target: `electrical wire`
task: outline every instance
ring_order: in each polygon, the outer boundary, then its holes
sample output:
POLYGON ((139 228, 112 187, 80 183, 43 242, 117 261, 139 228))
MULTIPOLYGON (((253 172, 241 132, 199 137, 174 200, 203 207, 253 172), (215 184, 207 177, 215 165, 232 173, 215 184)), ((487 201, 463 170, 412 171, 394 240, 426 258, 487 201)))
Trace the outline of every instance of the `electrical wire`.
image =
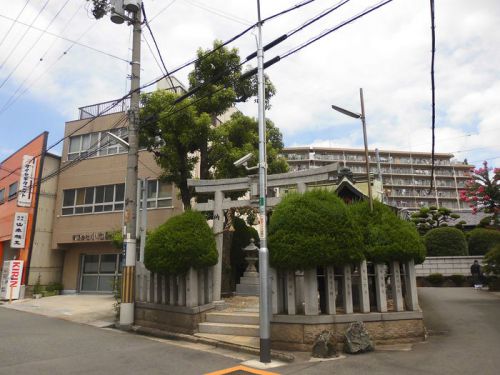
POLYGON ((151 23, 155 19, 161 14, 165 11, 177 1, 178 0, 173 0, 162 9, 152 17, 149 21, 151 23))
POLYGON ((10 78, 17 70, 22 63, 23 63, 27 56, 33 49, 38 43, 53 23, 64 9, 69 2, 71 0, 66 0, 65 2, 56 14, 54 15, 45 28, 42 32, 34 42, 27 50, 11 72, 8 74, 0 84, 1 89, 10 78))
POLYGON ((1 46, 9 35, 16 23, 16 22, 22 14, 30 1, 31 0, 27 0, 24 5, 20 11, 17 15, 15 19, 7 31, 3 36, 2 40, 0 42, 0 46, 1 46))
POLYGON ((298 9, 315 1, 316 0, 306 0, 289 8, 272 15, 268 17, 263 19, 261 22, 262 24, 267 21, 271 20, 277 17, 285 14, 291 11, 298 9))
POLYGON ((185 0, 185 2, 193 6, 218 16, 247 26, 252 24, 248 20, 238 17, 226 12, 208 6, 204 4, 200 4, 200 3, 193 0, 185 0))
MULTIPOLYGON (((130 61, 120 57, 104 51, 96 48, 79 42, 63 36, 50 32, 46 32, 46 34, 66 41, 71 42, 77 45, 91 50, 102 54, 115 59, 128 63, 130 63, 130 61)), ((32 29, 40 31, 43 31, 43 29, 36 27, 20 21, 17 21, 10 17, 0 14, 0 18, 2 18, 10 20, 28 27, 28 29, 32 29)))
MULTIPOLYGON (((46 7, 48 3, 51 0, 47 0, 43 6, 38 12, 34 19, 32 21, 30 25, 26 24, 24 25, 28 26, 28 27, 21 36, 10 51, 7 56, 0 65, 0 70, 5 65, 15 51, 20 45, 23 39, 24 39, 34 23, 39 17, 46 7)), ((22 23, 18 20, 8 18, 16 23, 22 23)))
POLYGON ((431 162, 431 183, 428 195, 432 191, 433 185, 433 180, 435 164, 435 82, 434 71, 435 49, 435 21, 434 4, 434 0, 430 0, 431 22, 431 37, 432 41, 431 64, 431 80, 432 102, 432 139, 431 162))

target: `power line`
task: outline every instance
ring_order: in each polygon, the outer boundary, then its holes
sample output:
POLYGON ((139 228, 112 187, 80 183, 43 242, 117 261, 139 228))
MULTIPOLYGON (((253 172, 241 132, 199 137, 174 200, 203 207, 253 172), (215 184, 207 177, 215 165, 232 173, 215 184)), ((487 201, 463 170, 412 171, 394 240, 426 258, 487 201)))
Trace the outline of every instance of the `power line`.
MULTIPOLYGON (((79 42, 57 34, 47 31, 46 34, 66 41, 73 43, 77 45, 105 55, 119 60, 130 64, 130 61, 96 48, 79 42)), ((38 30, 39 31, 43 31, 43 29, 30 25, 20 21, 16 21, 16 20, 10 17, 0 14, 0 18, 2 18, 10 20, 28 27, 30 29, 38 30)))
POLYGON ((248 20, 244 19, 223 11, 199 3, 193 0, 186 0, 184 1, 191 5, 204 10, 208 12, 218 16, 247 26, 252 24, 248 20))
MULTIPOLYGON (((34 23, 39 17, 47 5, 50 0, 47 0, 43 6, 38 12, 34 19, 32 21, 30 25, 26 24, 24 25, 28 26, 28 27, 11 50, 7 56, 0 65, 0 69, 4 66, 18 47, 27 34, 34 23)), ((17 20, 7 17, 3 17, 11 20, 15 23, 22 23, 18 20, 17 20)))
POLYGON ((4 35, 1 41, 0 42, 0 46, 1 46, 8 36, 15 25, 16 21, 17 21, 24 11, 30 0, 27 0, 24 5, 20 11, 17 15, 15 19, 12 23, 8 30, 4 35))
POLYGON ((151 23, 155 19, 161 14, 165 11, 177 1, 175 0, 173 0, 162 9, 151 18, 149 22, 151 23))
POLYGON ((291 7, 265 18, 261 21, 263 25, 263 23, 270 20, 294 10, 298 9, 315 1, 316 0, 306 0, 291 7))
POLYGON ((5 84, 16 71, 19 67, 24 61, 27 56, 38 43, 45 34, 49 28, 52 24, 57 18, 66 6, 70 0, 66 0, 66 1, 63 5, 50 21, 46 27, 31 46, 22 57, 14 68, 0 84, 0 88, 2 88, 5 84))

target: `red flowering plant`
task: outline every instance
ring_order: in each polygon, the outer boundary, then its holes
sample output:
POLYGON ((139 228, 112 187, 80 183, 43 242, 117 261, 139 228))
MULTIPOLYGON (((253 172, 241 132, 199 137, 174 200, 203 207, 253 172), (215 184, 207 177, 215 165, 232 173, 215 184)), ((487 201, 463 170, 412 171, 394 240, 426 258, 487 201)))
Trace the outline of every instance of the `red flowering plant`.
POLYGON ((470 179, 466 181, 464 189, 460 191, 460 199, 468 203, 474 214, 480 211, 493 214, 488 219, 488 224, 493 220, 493 225, 497 227, 500 226, 499 218, 500 208, 500 168, 489 168, 488 163, 484 160, 482 168, 472 170, 470 179))

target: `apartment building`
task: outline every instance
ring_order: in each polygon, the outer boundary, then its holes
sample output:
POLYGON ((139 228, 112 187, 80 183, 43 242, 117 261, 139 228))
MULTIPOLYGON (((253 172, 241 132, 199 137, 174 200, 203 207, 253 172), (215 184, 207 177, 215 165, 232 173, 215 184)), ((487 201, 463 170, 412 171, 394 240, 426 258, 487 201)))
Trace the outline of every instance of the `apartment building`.
POLYGON ((44 132, 27 143, 0 163, 0 253, 1 267, 5 261, 18 260, 23 260, 23 269, 21 277, 21 296, 26 285, 34 285, 39 281, 43 284, 60 281, 62 266, 62 253, 52 250, 51 245, 52 226, 58 177, 54 173, 59 167, 60 157, 46 152, 46 148, 48 133, 44 132))
MULTIPOLYGON (((446 207, 454 210, 463 209, 469 209, 467 205, 459 200, 459 190, 463 188, 469 172, 473 166, 453 159, 454 155, 446 153, 435 154, 435 168, 433 188, 432 193, 428 194, 431 177, 431 154, 423 152, 395 151, 379 150, 369 150, 370 173, 375 177, 382 180, 383 192, 385 202, 399 208, 417 209, 423 206, 435 205, 441 207, 446 207)), ((287 147, 282 151, 292 170, 299 170, 317 167, 336 162, 343 166, 350 168, 356 177, 366 176, 366 166, 364 149, 309 147, 287 147)))
MULTIPOLYGON (((107 102, 80 108, 79 119, 65 123, 65 139, 62 152, 61 169, 57 191, 52 242, 53 251, 64 251, 64 261, 62 279, 65 293, 105 293, 111 291, 114 281, 121 275, 122 251, 112 245, 112 233, 122 230, 124 221, 125 189, 127 150, 107 134, 110 132, 122 138, 127 138, 127 104, 114 107, 104 115, 97 117, 90 122, 90 116, 95 115, 110 107, 114 102, 107 102)), ((151 154, 145 150, 139 150, 138 178, 142 180, 147 178, 147 228, 152 229, 163 223, 172 216, 182 212, 183 207, 173 184, 159 181, 158 176, 162 173, 151 154)))

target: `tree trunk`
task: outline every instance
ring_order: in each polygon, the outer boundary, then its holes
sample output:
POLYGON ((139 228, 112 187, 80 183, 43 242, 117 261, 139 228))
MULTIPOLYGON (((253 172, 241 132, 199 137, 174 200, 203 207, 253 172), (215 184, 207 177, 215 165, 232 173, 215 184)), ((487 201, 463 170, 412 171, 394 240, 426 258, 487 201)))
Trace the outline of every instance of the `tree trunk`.
POLYGON ((184 211, 191 210, 191 194, 188 186, 187 185, 187 181, 183 181, 180 185, 179 187, 181 195, 181 199, 183 203, 184 207, 184 211))

